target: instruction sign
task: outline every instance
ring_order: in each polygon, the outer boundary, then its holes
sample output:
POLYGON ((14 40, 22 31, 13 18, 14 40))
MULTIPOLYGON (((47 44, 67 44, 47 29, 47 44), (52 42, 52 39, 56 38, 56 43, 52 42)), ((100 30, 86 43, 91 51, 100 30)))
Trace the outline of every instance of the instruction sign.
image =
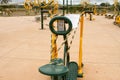
POLYGON ((57 20, 57 30, 60 31, 64 31, 64 20, 57 20))

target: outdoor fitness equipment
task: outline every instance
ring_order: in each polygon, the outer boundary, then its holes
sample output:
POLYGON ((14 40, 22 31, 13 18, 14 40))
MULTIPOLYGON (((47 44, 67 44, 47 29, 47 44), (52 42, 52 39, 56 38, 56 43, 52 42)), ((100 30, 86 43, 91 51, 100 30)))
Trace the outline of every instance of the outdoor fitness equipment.
POLYGON ((90 0, 81 0, 81 2, 80 2, 84 8, 83 7, 84 10, 82 11, 85 11, 85 17, 87 13, 88 14, 88 18, 87 19, 91 21, 95 20, 95 18, 93 18, 93 14, 97 13, 95 12, 96 6, 95 6, 93 11, 92 8, 88 5, 90 4, 90 0), (88 13, 91 12, 92 11, 92 13, 88 13), (89 10, 88 11, 88 9, 89 9, 89 10))
POLYGON ((94 15, 102 15, 100 16, 106 15, 106 11, 107 13, 106 8, 107 7, 98 7, 96 3, 95 2, 93 9, 94 15))
POLYGON ((96 3, 93 8, 93 14, 96 15, 97 14, 96 3))
POLYGON ((33 3, 29 0, 25 0, 24 5, 25 9, 27 10, 31 10, 33 5, 33 3))
POLYGON ((115 20, 114 22, 115 26, 117 23, 119 25, 120 20, 119 22, 119 9, 118 4, 118 0, 113 0, 114 2, 114 14, 106 14, 105 17, 109 19, 114 19, 115 16, 115 20))
POLYGON ((66 17, 62 16, 58 16, 53 18, 52 18, 49 24, 49 27, 52 33, 54 33, 54 34, 63 36, 64 40, 65 40, 64 47, 64 56, 63 60, 62 58, 55 58, 51 59, 50 63, 43 66, 39 68, 39 71, 44 74, 50 76, 51 76, 51 80, 76 80, 77 78, 77 73, 78 75, 77 69, 78 71, 78 66, 76 62, 68 62, 70 61, 69 58, 69 53, 68 51, 69 47, 67 39, 67 36, 66 35, 70 32, 71 32, 73 26, 71 20, 66 17), (57 26, 54 26, 55 22, 57 22, 57 26))
MULTIPOLYGON (((51 53, 51 59, 49 63, 40 67, 39 69, 39 73, 40 72, 45 75, 51 76, 51 80, 76 80, 78 76, 79 77, 83 77, 83 73, 82 68, 83 68, 82 59, 82 46, 83 30, 84 16, 82 16, 86 13, 94 13, 92 12, 83 12, 80 17, 80 15, 75 16, 74 14, 70 14, 63 16, 57 16, 52 18, 49 24, 49 27, 52 33, 53 35, 54 33, 57 37, 59 36, 63 36, 64 40, 65 41, 61 44, 64 45, 64 54, 63 58, 58 58, 58 53, 51 53), (73 26, 78 26, 78 24, 75 25, 74 23, 77 23, 78 21, 80 28, 80 39, 79 54, 78 59, 79 57, 78 64, 75 62, 71 62, 70 60, 70 56, 69 52, 71 43, 72 45, 72 41, 70 41, 70 45, 68 43, 68 36, 69 36, 72 29, 75 28, 75 29, 78 28, 73 26)), ((54 51, 56 51, 56 49, 57 48, 52 48, 51 52, 54 51)), ((76 31, 74 31, 74 33, 75 35, 76 31)), ((73 34, 72 38, 74 38, 74 36, 73 34)), ((57 49, 58 50, 62 47, 60 46, 61 47, 57 49)), ((56 43, 57 38, 56 40, 54 40, 56 43)), ((54 45, 54 42, 51 44, 54 45)))
POLYGON ((32 9, 33 5, 32 1, 30 0, 25 0, 24 5, 24 6, 26 10, 26 15, 29 15, 32 9))
POLYGON ((105 18, 112 19, 114 19, 115 15, 116 17, 117 11, 117 4, 118 0, 113 0, 114 2, 114 13, 112 14, 107 14, 109 13, 105 14, 105 18))
POLYGON ((105 14, 105 18, 112 19, 114 19, 114 16, 116 15, 112 14, 105 14))
POLYGON ((117 15, 115 18, 114 25, 118 25, 120 28, 120 15, 117 15))
POLYGON ((41 4, 41 8, 40 6, 41 12, 41 29, 44 29, 43 23, 44 25, 43 20, 43 14, 45 13, 49 13, 49 14, 51 18, 55 15, 57 15, 58 11, 58 3, 53 0, 50 1, 50 0, 49 1, 47 4, 41 4), (52 9, 47 10, 44 8, 48 7, 52 9))
POLYGON ((89 16, 87 19, 91 21, 95 20, 95 18, 93 18, 93 16, 94 12, 90 11, 87 11, 87 12, 89 16), (89 12, 91 13, 88 13, 89 12))
POLYGON ((115 13, 113 14, 117 14, 115 18, 114 25, 118 25, 120 28, 120 11, 117 5, 118 4, 118 0, 114 0, 114 8, 115 6, 114 11, 115 13))
POLYGON ((45 8, 50 5, 52 4, 53 0, 50 1, 50 0, 49 1, 47 4, 45 0, 42 1, 44 2, 42 2, 39 0, 34 0, 33 2, 30 0, 25 0, 24 5, 25 9, 29 10, 33 8, 34 7, 45 8))
POLYGON ((57 17, 52 18, 52 19, 49 24, 49 27, 51 31, 55 34, 60 35, 67 35, 72 29, 72 25, 71 21, 67 18, 62 16, 60 18, 59 16, 57 17), (58 26, 58 31, 55 30, 53 26, 53 24, 56 20, 59 21, 61 21, 61 26, 58 26), (64 22, 69 23, 69 25, 68 30, 64 30, 64 22))
POLYGON ((58 13, 58 2, 57 2, 53 0, 48 0, 48 2, 45 1, 47 0, 43 0, 42 2, 34 0, 34 7, 39 8, 40 11, 41 9, 40 13, 41 11, 41 29, 44 29, 44 25, 42 24, 44 24, 43 19, 44 15, 43 17, 44 13, 48 13, 50 16, 51 17, 58 13))

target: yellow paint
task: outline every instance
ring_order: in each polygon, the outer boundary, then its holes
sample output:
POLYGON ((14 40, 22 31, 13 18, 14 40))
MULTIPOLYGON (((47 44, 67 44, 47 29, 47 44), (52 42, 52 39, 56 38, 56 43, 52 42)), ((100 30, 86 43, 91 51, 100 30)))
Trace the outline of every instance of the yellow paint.
POLYGON ((120 24, 120 15, 116 16, 115 22, 118 24, 120 24))
POLYGON ((118 0, 113 0, 114 2, 114 15, 117 14, 118 10, 117 12, 117 8, 118 0))
POLYGON ((95 4, 93 12, 95 16, 97 14, 96 5, 97 4, 95 4))
POLYGON ((48 2, 45 1, 47 0, 42 0, 44 1, 42 2, 46 4, 43 6, 41 6, 41 8, 45 8, 49 6, 54 4, 54 0, 48 0, 48 2))
POLYGON ((57 35, 52 33, 52 41, 51 42, 52 46, 51 44, 52 50, 51 55, 51 59, 54 59, 58 57, 57 44, 56 45, 57 35))
POLYGON ((87 14, 90 16, 86 19, 90 20, 91 18, 91 21, 95 20, 95 18, 93 18, 93 14, 87 14))
POLYGON ((81 22, 80 27, 80 40, 79 44, 80 42, 79 47, 79 55, 78 68, 78 74, 82 74, 83 73, 82 68, 82 45, 83 39, 82 41, 83 37, 83 29, 84 17, 83 15, 84 13, 81 15, 80 24, 81 22))
MULTIPOLYGON (((57 36, 57 35, 53 33, 52 34, 52 38, 51 45, 52 43, 51 48, 52 46, 51 59, 59 58, 58 57, 57 44, 57 42, 56 44, 57 36)), ((50 18, 53 18, 53 15, 57 13, 58 11, 57 12, 58 8, 58 4, 53 4, 55 5, 53 10, 50 10, 49 13, 51 14, 50 18)), ((51 0, 49 0, 49 1, 50 1, 51 0)), ((53 0, 53 1, 54 1, 55 0, 53 0)), ((53 25, 54 25, 54 24, 53 23, 53 25)))
POLYGON ((54 2, 53 4, 52 2, 52 6, 55 6, 50 10, 49 11, 50 17, 51 19, 54 15, 58 14, 58 6, 59 8, 58 2, 54 2))
POLYGON ((25 9, 30 10, 32 9, 32 4, 31 0, 25 0, 24 5, 25 9))
POLYGON ((34 6, 40 6, 38 5, 42 2, 39 0, 34 0, 34 6))
POLYGON ((57 14, 58 12, 58 3, 54 4, 53 14, 57 14))

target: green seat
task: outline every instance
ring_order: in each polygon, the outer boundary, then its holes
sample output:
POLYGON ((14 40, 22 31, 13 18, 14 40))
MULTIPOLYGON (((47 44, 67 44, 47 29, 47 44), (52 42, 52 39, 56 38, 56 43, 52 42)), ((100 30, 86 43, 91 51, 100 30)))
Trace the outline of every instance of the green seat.
POLYGON ((53 76, 60 76, 64 75, 68 72, 68 68, 63 65, 59 65, 51 64, 47 64, 39 68, 39 72, 40 72, 46 75, 53 76))

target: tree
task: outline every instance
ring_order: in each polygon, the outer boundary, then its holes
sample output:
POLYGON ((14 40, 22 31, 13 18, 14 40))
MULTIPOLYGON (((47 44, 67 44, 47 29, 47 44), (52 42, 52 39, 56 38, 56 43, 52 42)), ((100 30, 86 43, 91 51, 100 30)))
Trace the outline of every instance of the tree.
POLYGON ((9 2, 13 0, 0 0, 0 3, 3 4, 7 4, 9 2))
POLYGON ((107 1, 106 6, 111 6, 109 2, 108 3, 107 1))
POLYGON ((110 3, 106 2, 107 3, 101 3, 100 6, 105 6, 103 7, 107 6, 111 6, 110 3))
POLYGON ((120 11, 120 2, 118 2, 116 6, 118 11, 120 11))
POLYGON ((106 3, 101 3, 100 6, 106 6, 106 3))

